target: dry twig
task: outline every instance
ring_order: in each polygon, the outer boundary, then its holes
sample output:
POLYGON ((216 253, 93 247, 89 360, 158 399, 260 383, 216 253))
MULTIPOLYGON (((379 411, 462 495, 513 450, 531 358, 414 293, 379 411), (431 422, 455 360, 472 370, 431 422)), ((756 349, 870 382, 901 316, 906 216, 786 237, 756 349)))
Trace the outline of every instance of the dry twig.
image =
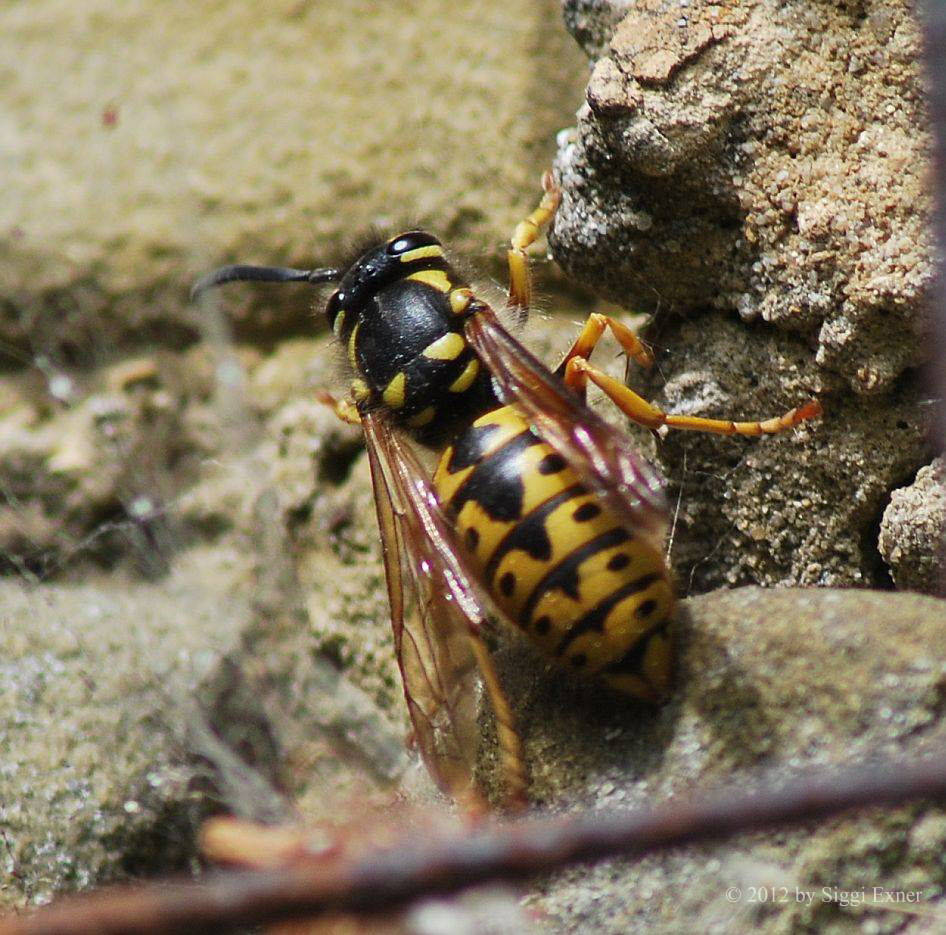
POLYGON ((878 805, 894 806, 914 799, 946 797, 946 752, 918 760, 903 759, 819 772, 775 788, 764 784, 753 794, 741 786, 685 800, 680 798, 655 809, 626 812, 598 812, 570 818, 535 818, 499 825, 485 826, 466 835, 433 842, 403 841, 400 845, 342 865, 318 867, 313 860, 280 870, 219 872, 199 882, 155 883, 69 898, 34 913, 0 921, 0 935, 108 935, 112 933, 144 933, 221 932, 240 926, 313 916, 329 912, 368 913, 389 912, 423 896, 448 894, 489 881, 520 880, 574 863, 622 855, 633 856, 680 845, 723 839, 736 833, 828 818, 851 808, 878 805))

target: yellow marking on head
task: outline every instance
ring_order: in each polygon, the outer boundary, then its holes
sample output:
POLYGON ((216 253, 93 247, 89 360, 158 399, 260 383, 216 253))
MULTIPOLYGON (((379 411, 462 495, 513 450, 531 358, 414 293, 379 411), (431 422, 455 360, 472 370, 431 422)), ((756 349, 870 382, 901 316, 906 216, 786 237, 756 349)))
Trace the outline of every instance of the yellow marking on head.
POLYGON ((355 400, 359 402, 364 402, 370 397, 371 393, 370 389, 364 380, 357 378, 352 381, 351 386, 351 393, 355 400))
POLYGON ((478 359, 474 357, 469 362, 461 374, 449 385, 448 390, 453 393, 461 393, 468 390, 475 380, 479 372, 479 363, 478 359))
POLYGON ((360 322, 357 322, 350 335, 347 348, 349 361, 353 369, 357 370, 357 362, 356 351, 357 337, 360 327, 360 322))
POLYGON ((444 252, 441 246, 437 244, 420 247, 403 253, 400 257, 401 263, 409 263, 418 260, 431 257, 442 257, 444 252))
POLYGON ((345 309, 340 309, 338 312, 333 325, 333 331, 336 337, 340 338, 343 330, 346 313, 345 309))
POLYGON ((442 270, 421 270, 406 277, 407 279, 422 282, 443 293, 448 293, 451 289, 451 285, 448 275, 442 270))
POLYGON ((430 344, 422 351, 422 355, 428 359, 449 361, 457 358, 466 347, 466 343, 462 335, 456 332, 448 332, 440 338, 430 344))
POLYGON ((403 406, 405 401, 406 385, 406 374, 402 371, 395 376, 389 383, 383 391, 382 396, 383 401, 388 407, 397 409, 403 406))
POLYGON ((436 414, 436 408, 433 406, 429 406, 407 420, 408 426, 415 428, 426 426, 432 422, 436 414))
POLYGON ((466 311, 473 299, 473 291, 465 287, 461 287, 450 291, 449 298, 452 313, 459 315, 466 311))

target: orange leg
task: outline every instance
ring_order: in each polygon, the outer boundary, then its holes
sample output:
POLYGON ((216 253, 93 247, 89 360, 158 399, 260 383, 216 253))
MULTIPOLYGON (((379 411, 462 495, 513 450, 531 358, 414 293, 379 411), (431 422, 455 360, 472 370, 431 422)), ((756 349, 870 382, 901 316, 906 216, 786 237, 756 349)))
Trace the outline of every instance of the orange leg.
MULTIPOLYGON (((216 863, 259 868, 287 866, 319 858, 312 848, 312 842, 319 840, 314 828, 291 825, 264 825, 245 819, 217 816, 204 822, 199 831, 198 842, 200 850, 204 856, 216 863)), ((322 854, 323 859, 332 853, 332 848, 326 848, 322 854)))
POLYGON ((627 417, 645 427, 655 430, 665 425, 670 428, 698 431, 728 435, 756 436, 781 432, 821 415, 823 410, 819 401, 812 400, 780 416, 761 421, 734 421, 668 414, 647 401, 620 382, 588 364, 582 357, 576 357, 568 362, 564 376, 565 384, 583 395, 589 380, 601 388, 604 392, 627 417))
POLYGON ((505 805, 512 811, 521 811, 527 804, 528 775, 525 766, 521 740, 515 725, 515 718, 504 692, 488 649, 480 637, 470 633, 470 642, 495 718, 500 757, 505 783, 505 805))
MULTIPOLYGON (((650 351, 628 327, 610 316, 598 313, 591 313, 575 341, 555 371, 558 376, 564 377, 572 360, 577 359, 587 360, 590 356, 601 338, 606 328, 610 328, 613 335, 627 355, 632 358, 641 366, 648 369, 653 365, 653 357, 650 351)), ((584 382, 580 386, 576 383, 569 385, 584 399, 584 382)))
POLYGON ((561 195, 549 169, 543 176, 542 183, 544 194, 538 207, 523 221, 518 224, 511 239, 511 246, 507 253, 509 276, 508 304, 517 309, 525 316, 531 304, 532 287, 527 250, 537 239, 542 227, 550 221, 559 203, 561 195))
POLYGON ((361 425, 361 418, 354 401, 350 398, 338 398, 333 394, 327 391, 318 391, 316 395, 318 401, 331 408, 339 419, 346 423, 354 425, 361 425))

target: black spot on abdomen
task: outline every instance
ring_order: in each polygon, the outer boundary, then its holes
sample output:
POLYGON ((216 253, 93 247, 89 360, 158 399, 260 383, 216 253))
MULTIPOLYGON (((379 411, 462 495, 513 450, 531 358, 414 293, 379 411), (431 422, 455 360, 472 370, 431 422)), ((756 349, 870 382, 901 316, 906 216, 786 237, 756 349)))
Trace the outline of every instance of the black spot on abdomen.
POLYGON ((543 596, 551 590, 560 590, 575 601, 579 600, 579 568, 581 564, 600 552, 629 540, 631 536, 625 529, 618 527, 602 534, 582 544, 551 569, 547 575, 538 583, 529 597, 520 616, 523 625, 528 626, 535 608, 543 596))
MULTIPOLYGON (((556 655, 562 655, 576 638, 590 631, 602 632, 605 619, 613 608, 628 596, 645 590, 662 578, 658 573, 648 573, 615 589, 612 593, 571 626, 556 649, 556 655)), ((656 606, 656 601, 649 600, 640 606, 651 605, 651 612, 656 606)), ((642 616, 639 607, 637 616, 642 616)))
POLYGON ((547 476, 561 472, 566 466, 566 462, 564 458, 556 452, 551 452, 540 460, 536 467, 539 474, 547 476))
MULTIPOLYGON (((527 448, 541 443, 539 438, 530 431, 524 431, 479 461, 449 502, 449 506, 457 516, 468 501, 475 501, 492 520, 509 522, 520 518, 523 506, 524 491, 522 455, 527 448)), ((460 447, 466 445, 482 449, 485 443, 481 435, 468 442, 469 437, 481 431, 480 427, 474 427, 460 439, 448 466, 448 470, 453 470, 452 465, 460 447)), ((460 457, 469 457, 471 453, 468 447, 465 452, 461 450, 460 457)), ((495 429, 495 426, 484 426, 482 429, 495 429)))
POLYGON ((499 543, 488 562, 485 571, 485 579, 491 582, 502 559, 513 550, 520 550, 526 552, 533 559, 544 562, 549 561, 552 555, 552 544, 546 528, 546 523, 551 513, 568 500, 585 494, 587 490, 578 483, 567 488, 538 506, 512 528, 499 543))

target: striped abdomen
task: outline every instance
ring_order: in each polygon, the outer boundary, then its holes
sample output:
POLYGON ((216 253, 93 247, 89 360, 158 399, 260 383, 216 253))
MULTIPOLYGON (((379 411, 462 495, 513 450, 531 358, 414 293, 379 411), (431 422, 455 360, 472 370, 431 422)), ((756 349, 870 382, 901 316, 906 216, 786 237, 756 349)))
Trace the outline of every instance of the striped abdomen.
POLYGON ((672 590, 661 552, 608 514, 595 494, 582 485, 563 459, 534 433, 516 409, 504 406, 480 418, 443 453, 433 481, 442 503, 454 514, 460 540, 473 559, 497 606, 555 661, 598 677, 616 689, 650 700, 657 700, 668 690, 671 655, 667 628, 673 609, 672 590))

